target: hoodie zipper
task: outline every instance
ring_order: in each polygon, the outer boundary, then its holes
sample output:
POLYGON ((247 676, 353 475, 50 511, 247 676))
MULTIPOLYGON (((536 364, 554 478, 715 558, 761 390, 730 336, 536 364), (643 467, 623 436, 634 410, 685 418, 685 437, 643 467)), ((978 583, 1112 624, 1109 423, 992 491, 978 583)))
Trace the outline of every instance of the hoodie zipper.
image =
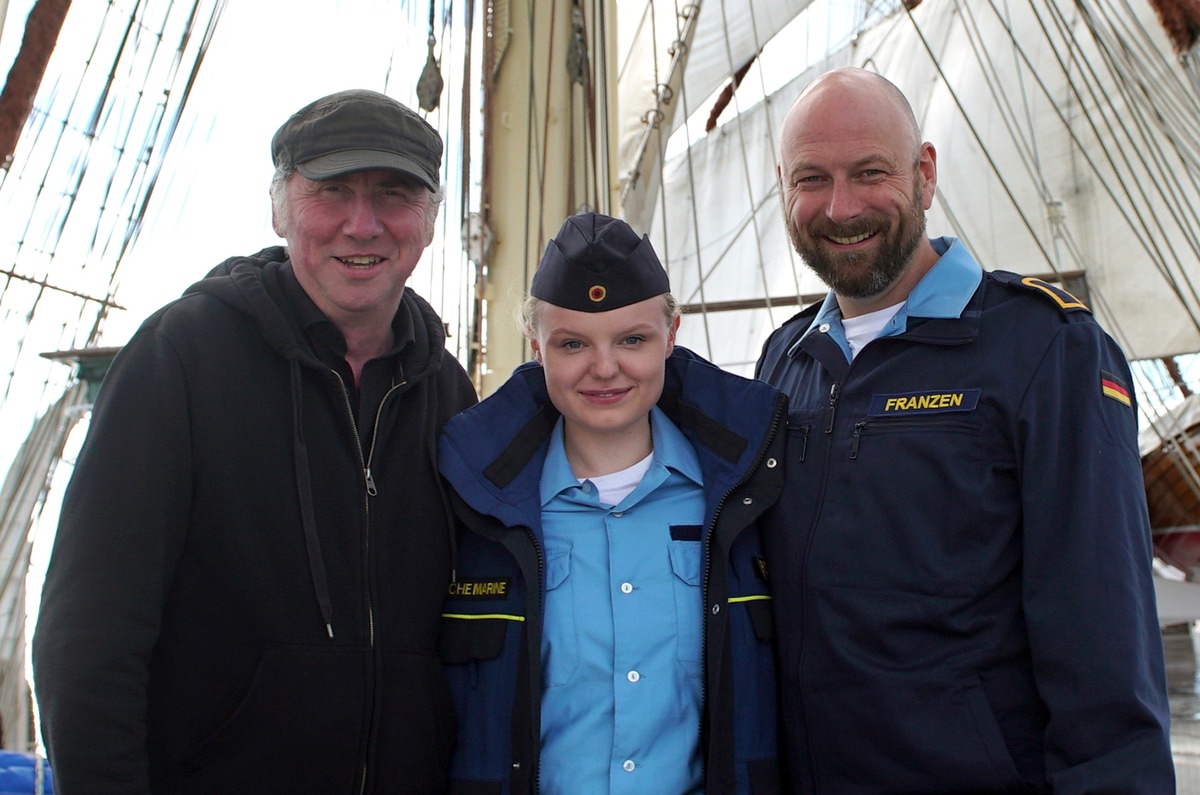
MULTIPOLYGON (((375 646, 375 634, 373 600, 369 568, 370 562, 370 498, 378 494, 371 469, 375 447, 377 442, 379 425, 384 406, 395 392, 405 386, 407 382, 403 380, 393 385, 382 397, 375 413, 369 449, 365 452, 362 446, 350 399, 349 391, 341 375, 335 370, 331 370, 340 385, 347 418, 351 427, 354 444, 364 477, 365 490, 364 501, 364 513, 365 521, 363 543, 364 563, 369 569, 365 572, 368 592, 367 603, 368 647, 373 650, 375 646)), ((368 772, 365 762, 361 771, 359 793, 362 795, 366 792, 368 772)), ((368 747, 372 744, 368 736, 368 747)), ((370 701, 374 705, 374 697, 370 701)))

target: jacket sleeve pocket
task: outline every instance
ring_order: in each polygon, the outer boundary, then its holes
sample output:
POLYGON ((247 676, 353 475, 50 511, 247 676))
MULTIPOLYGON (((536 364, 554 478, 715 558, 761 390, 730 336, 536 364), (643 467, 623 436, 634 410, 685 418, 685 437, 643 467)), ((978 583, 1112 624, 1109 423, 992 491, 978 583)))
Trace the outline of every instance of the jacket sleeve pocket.
POLYGON ((448 665, 463 664, 476 660, 488 660, 496 658, 500 653, 504 644, 508 622, 501 618, 477 616, 462 617, 454 616, 444 616, 439 641, 439 654, 443 662, 448 665))

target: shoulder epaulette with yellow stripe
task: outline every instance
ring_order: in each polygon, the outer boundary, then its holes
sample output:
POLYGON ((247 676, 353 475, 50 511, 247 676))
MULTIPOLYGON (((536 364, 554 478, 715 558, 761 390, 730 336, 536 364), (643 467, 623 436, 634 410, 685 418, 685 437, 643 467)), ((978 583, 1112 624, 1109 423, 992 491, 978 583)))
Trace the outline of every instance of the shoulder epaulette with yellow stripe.
POLYGON ((1064 312, 1091 312, 1088 306, 1071 293, 1061 287, 1036 277, 1023 275, 1004 271, 995 271, 991 273, 997 281, 1034 292, 1050 300, 1064 312))

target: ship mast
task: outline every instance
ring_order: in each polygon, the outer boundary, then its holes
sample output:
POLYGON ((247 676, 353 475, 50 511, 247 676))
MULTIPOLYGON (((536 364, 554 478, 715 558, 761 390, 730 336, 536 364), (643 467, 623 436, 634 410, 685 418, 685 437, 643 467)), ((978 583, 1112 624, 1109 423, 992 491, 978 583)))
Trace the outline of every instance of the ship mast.
POLYGON ((616 183, 611 150, 615 81, 611 76, 615 30, 611 12, 612 0, 574 0, 570 3, 537 3, 532 0, 485 0, 486 31, 483 73, 483 164, 478 236, 484 241, 477 253, 479 306, 473 329, 479 364, 474 375, 482 395, 491 394, 530 353, 515 317, 547 240, 555 234, 567 215, 586 209, 613 213, 616 183))

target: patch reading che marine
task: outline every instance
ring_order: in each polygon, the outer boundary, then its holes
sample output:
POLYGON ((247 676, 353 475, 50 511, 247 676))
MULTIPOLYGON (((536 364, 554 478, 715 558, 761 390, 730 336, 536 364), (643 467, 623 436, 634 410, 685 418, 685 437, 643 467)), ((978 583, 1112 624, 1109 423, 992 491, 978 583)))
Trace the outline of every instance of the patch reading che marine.
POLYGON ((480 600, 499 600, 507 598, 512 578, 481 578, 479 579, 467 579, 457 580, 449 584, 448 596, 455 599, 480 600))

